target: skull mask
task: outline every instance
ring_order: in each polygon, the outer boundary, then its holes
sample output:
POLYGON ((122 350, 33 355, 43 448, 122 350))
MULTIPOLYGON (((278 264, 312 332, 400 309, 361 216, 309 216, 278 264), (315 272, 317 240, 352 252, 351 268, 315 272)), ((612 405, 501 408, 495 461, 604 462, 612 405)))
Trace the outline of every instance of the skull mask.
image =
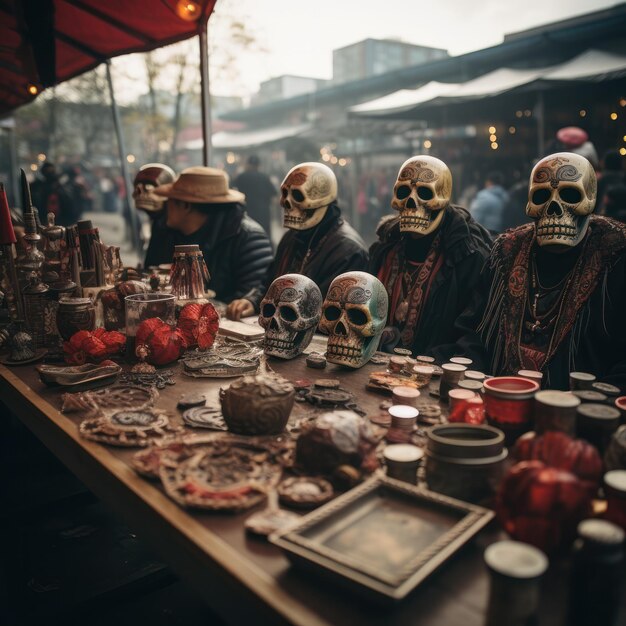
POLYGON ((162 211, 166 198, 153 193, 157 186, 174 182, 175 174, 173 170, 166 165, 157 163, 150 163, 141 167, 135 178, 134 183, 133 197, 136 208, 151 213, 162 211))
POLYGON ((284 227, 296 230, 308 230, 319 224, 326 213, 329 204, 337 199, 337 181, 334 173, 328 166, 314 162, 307 162, 298 165, 290 170, 281 185, 281 193, 280 204, 284 211, 284 227))
POLYGON ((400 230, 422 236, 428 235, 436 230, 440 225, 444 215, 445 209, 449 204, 452 190, 452 179, 450 171, 446 164, 439 159, 429 156, 417 156, 409 159, 401 166, 393 191, 392 208, 400 212, 400 230))
POLYGON ((285 359, 291 359, 302 353, 311 341, 321 316, 322 295, 317 285, 308 277, 298 274, 286 274, 274 280, 260 305, 259 323, 265 330, 264 350, 266 354, 285 359))
POLYGON ((354 368, 359 368, 366 364, 376 350, 387 319, 388 297, 384 285, 374 276, 364 272, 355 271, 342 274, 335 278, 329 288, 323 307, 323 312, 319 327, 324 332, 330 335, 328 340, 327 357, 328 361, 354 368))
POLYGON ((539 246, 549 246, 556 251, 576 246, 582 239, 586 233, 590 217, 595 207, 597 188, 595 171, 587 159, 577 154, 564 152, 547 156, 536 164, 531 173, 529 189, 529 199, 525 213, 536 221, 536 238, 539 246))

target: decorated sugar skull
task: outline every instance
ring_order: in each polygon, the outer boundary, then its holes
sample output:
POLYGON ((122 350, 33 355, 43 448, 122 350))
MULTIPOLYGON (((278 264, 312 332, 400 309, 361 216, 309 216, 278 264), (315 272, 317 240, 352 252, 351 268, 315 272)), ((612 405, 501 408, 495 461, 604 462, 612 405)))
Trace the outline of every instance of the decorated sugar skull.
POLYGON ((150 163, 141 167, 135 178, 134 182, 133 197, 136 208, 151 213, 162 211, 166 198, 155 194, 154 190, 157 186, 174 182, 175 178, 175 174, 173 170, 166 165, 158 163, 150 163))
POLYGON ((400 228, 402 232, 414 233, 419 236, 424 236, 433 232, 440 226, 446 209, 449 204, 452 190, 452 177, 449 169, 443 161, 431 156, 416 156, 407 160, 401 167, 393 191, 392 208, 400 212, 400 228))
POLYGON ((555 250, 564 249, 575 246, 583 239, 588 227, 590 216, 594 209, 596 201, 597 185, 595 172, 589 160, 577 154, 564 152, 550 155, 539 161, 532 170, 529 187, 529 199, 525 213, 536 221, 536 238, 539 245, 550 247, 555 250))
POLYGON ((365 272, 354 271, 342 274, 335 278, 330 286, 322 308, 322 316, 319 326, 321 330, 329 335, 326 359, 330 362, 356 368, 364 366, 376 350, 387 319, 388 297, 385 287, 376 277, 365 272))
POLYGON ((328 166, 315 162, 306 162, 298 165, 290 170, 281 185, 281 192, 280 203, 284 213, 284 227, 296 230, 308 230, 320 223, 326 213, 328 207, 337 197, 337 181, 334 173, 328 166))
POLYGON ((311 341, 321 317, 322 296, 317 284, 307 277, 299 274, 286 274, 274 280, 260 305, 259 323, 265 330, 264 350, 266 354, 283 359, 291 359, 302 353, 311 341))

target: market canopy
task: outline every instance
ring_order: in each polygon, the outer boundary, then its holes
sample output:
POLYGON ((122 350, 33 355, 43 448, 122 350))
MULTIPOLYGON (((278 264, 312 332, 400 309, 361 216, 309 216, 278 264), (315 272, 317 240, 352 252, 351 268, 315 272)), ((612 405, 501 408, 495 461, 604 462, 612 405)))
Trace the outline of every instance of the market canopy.
POLYGON ((110 58, 129 53, 149 51, 194 36, 204 27, 214 7, 215 0, 4 0, 0 4, 0 115, 32 100, 41 90, 72 78, 93 68, 110 58))
MULTIPOLYGON (((213 147, 221 149, 239 149, 255 147, 298 136, 304 134, 313 127, 309 124, 301 124, 299 125, 277 126, 256 130, 238 132, 224 131, 213 133, 212 141, 213 147)), ((185 143, 182 147, 189 150, 202 149, 202 139, 195 139, 185 143)))
POLYGON ((462 83, 441 83, 432 81, 415 90, 400 90, 379 98, 351 107, 349 112, 364 116, 391 116, 412 111, 424 106, 433 106, 490 96, 495 96, 532 83, 545 84, 552 82, 575 81, 599 81, 615 79, 626 75, 626 56, 618 55, 597 50, 589 50, 559 65, 535 69, 523 69, 501 68, 462 83))

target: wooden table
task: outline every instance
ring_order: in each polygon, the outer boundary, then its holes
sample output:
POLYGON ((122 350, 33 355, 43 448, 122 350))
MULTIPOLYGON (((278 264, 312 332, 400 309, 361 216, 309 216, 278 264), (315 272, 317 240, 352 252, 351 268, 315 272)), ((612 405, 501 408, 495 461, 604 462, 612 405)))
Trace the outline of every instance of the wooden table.
MULTIPOLYGON (((488 579, 482 560, 484 547, 501 537, 495 525, 485 530, 448 563, 421 585, 403 602, 393 607, 378 607, 317 577, 308 576, 293 568, 280 550, 265 541, 245 535, 243 522, 255 509, 239 515, 190 512, 181 508, 166 496, 161 487, 140 477, 128 464, 134 450, 108 447, 80 438, 77 425, 83 419, 80 413, 63 414, 59 412, 61 392, 41 384, 33 365, 10 368, 0 366, 0 392, 2 399, 13 412, 71 471, 151 544, 160 557, 197 590, 210 606, 228 621, 236 624, 361 625, 407 626, 411 624, 449 626, 477 626, 483 624, 488 591, 488 579)), ((377 412, 384 397, 364 390, 370 372, 383 367, 370 365, 355 371, 347 371, 331 365, 324 371, 308 369, 301 357, 292 361, 271 360, 270 367, 292 380, 303 378, 339 377, 343 387, 355 393, 361 406, 369 412, 377 412)), ((180 374, 175 385, 162 391, 157 405, 181 419, 175 403, 182 392, 204 392, 210 404, 218 402, 218 388, 229 384, 228 380, 190 378, 180 374)), ((563 564, 557 564, 546 581, 542 610, 546 624, 560 623, 565 600, 563 564)), ((309 408, 296 404, 294 415, 309 408)))

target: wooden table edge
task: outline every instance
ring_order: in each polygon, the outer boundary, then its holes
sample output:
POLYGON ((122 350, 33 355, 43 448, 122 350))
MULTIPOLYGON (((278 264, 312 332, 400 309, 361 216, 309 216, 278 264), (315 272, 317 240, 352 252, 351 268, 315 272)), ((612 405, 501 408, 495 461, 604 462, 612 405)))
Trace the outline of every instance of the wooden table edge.
MULTIPOLYGON (((2 394, 2 399, 21 421, 74 473, 104 501, 126 518, 129 512, 119 505, 100 482, 108 473, 117 479, 137 500, 158 513, 168 525, 174 528, 187 543, 193 545, 223 570, 248 593, 250 600, 261 600, 264 605, 272 610, 271 623, 276 624, 276 618, 280 618, 283 623, 307 626, 328 626, 328 622, 296 600, 279 586, 271 576, 205 527, 150 483, 135 473, 132 468, 109 452, 107 448, 97 443, 82 439, 74 423, 40 396, 8 368, 0 364, 0 382, 6 382, 8 394, 2 394), (14 393, 28 402, 38 412, 31 415, 26 406, 16 406, 14 393), (83 469, 76 466, 84 462, 88 463, 83 469), (60 455, 61 450, 69 454, 60 455), (50 427, 53 423, 57 431, 50 427)), ((158 553, 163 551, 157 540, 155 548, 158 553)))

